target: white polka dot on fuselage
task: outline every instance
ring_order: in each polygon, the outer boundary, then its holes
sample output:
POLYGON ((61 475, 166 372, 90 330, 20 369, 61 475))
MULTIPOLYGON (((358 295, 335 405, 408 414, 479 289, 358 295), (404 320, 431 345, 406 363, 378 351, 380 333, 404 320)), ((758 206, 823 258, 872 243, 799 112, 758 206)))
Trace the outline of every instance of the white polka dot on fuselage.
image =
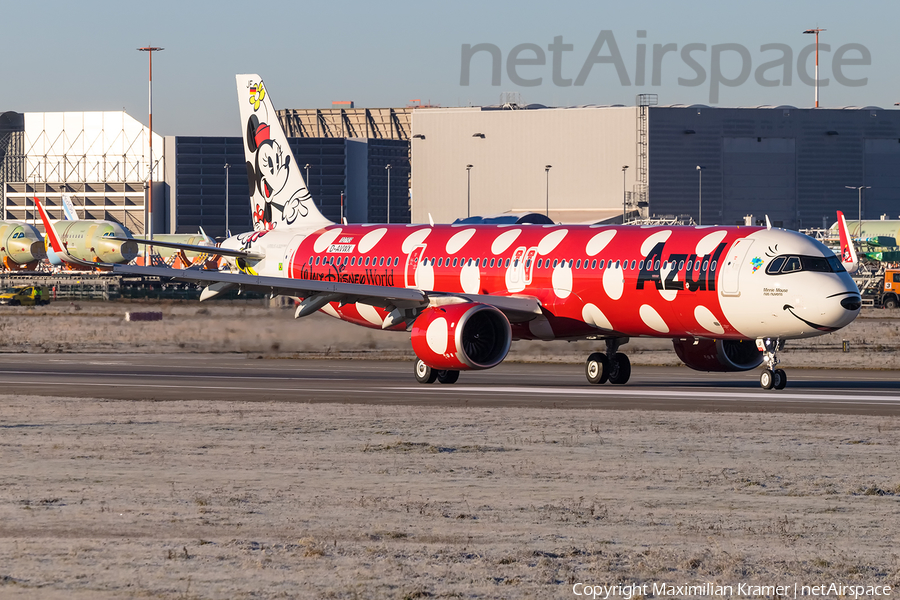
POLYGON ((642 305, 640 308, 639 313, 642 320, 647 326, 656 331, 662 333, 669 333, 669 327, 655 309, 648 305, 642 305))
POLYGON ((492 253, 496 255, 502 253, 507 250, 521 233, 521 229, 513 229, 505 232, 499 235, 493 242, 491 248, 492 253))

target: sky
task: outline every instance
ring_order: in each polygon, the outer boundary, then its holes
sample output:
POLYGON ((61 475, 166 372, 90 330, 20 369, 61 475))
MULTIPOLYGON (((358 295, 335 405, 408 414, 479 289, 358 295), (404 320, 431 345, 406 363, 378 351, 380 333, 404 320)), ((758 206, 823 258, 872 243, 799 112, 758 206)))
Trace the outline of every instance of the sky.
POLYGON ((897 76, 900 38, 891 27, 900 12, 893 2, 824 0, 730 2, 721 0, 618 2, 602 0, 554 3, 523 0, 514 3, 462 0, 447 2, 300 2, 158 0, 154 2, 49 1, 5 5, 3 32, 0 38, 0 74, 6 84, 0 97, 0 112, 124 110, 146 125, 148 109, 148 54, 136 49, 147 45, 165 48, 153 56, 153 126, 160 135, 240 136, 235 73, 261 74, 276 108, 329 108, 334 100, 353 100, 357 107, 403 107, 415 100, 445 107, 498 104, 507 92, 525 102, 551 106, 633 104, 637 94, 657 94, 659 104, 700 104, 722 106, 790 105, 812 107, 815 88, 808 83, 814 71, 814 53, 798 64, 802 51, 816 40, 802 31, 820 26, 820 107, 875 106, 892 109, 900 99, 900 80, 897 76))

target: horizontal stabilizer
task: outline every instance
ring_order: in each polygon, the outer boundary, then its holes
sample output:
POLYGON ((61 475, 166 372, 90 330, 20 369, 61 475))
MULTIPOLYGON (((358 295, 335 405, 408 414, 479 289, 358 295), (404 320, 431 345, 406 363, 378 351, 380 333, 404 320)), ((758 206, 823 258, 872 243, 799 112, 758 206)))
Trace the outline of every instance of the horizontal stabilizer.
POLYGON ((208 254, 233 257, 255 259, 261 259, 265 258, 265 253, 223 248, 216 246, 209 246, 186 244, 175 242, 170 242, 137 238, 109 238, 118 241, 133 241, 139 244, 162 247, 208 254))

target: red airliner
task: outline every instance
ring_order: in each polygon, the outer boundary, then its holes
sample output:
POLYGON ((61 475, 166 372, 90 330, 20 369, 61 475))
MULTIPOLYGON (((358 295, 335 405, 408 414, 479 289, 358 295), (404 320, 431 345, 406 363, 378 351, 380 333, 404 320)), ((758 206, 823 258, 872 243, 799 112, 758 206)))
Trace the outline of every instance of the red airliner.
POLYGON ((337 318, 371 328, 411 332, 416 378, 420 383, 455 383, 461 371, 493 368, 504 360, 514 339, 555 340, 596 340, 602 347, 586 359, 586 376, 590 383, 625 384, 632 373, 629 359, 620 349, 633 337, 671 338, 676 353, 687 366, 702 371, 743 371, 766 365, 759 380, 764 389, 782 389, 788 381, 777 356, 787 340, 823 335, 848 325, 860 313, 860 293, 837 256, 817 241, 796 232, 768 227, 516 224, 506 225, 343 225, 330 222, 316 209, 292 155, 263 81, 256 75, 237 75, 255 230, 225 240, 220 251, 238 273, 115 266, 116 271, 209 282, 200 300, 237 287, 299 297, 298 318, 320 310, 337 318))

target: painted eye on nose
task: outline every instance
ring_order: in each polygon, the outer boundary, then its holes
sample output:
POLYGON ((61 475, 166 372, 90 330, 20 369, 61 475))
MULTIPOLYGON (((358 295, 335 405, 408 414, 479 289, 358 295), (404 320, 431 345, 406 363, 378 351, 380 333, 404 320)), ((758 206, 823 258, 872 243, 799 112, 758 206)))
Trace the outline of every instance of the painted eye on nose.
POLYGON ((840 305, 848 310, 853 311, 859 310, 861 306, 861 301, 859 297, 855 296, 850 296, 841 300, 840 305))

